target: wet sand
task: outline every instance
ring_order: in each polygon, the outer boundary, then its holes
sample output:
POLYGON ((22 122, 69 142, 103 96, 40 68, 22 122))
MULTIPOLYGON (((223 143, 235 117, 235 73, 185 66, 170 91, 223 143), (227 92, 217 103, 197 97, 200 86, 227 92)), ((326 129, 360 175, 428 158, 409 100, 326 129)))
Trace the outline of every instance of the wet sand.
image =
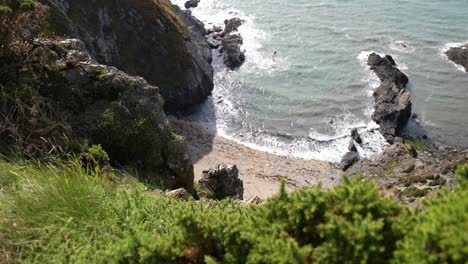
POLYGON ((190 121, 180 120, 170 117, 171 125, 176 133, 185 137, 189 147, 191 157, 194 163, 195 179, 197 180, 201 177, 203 170, 207 170, 220 164, 236 164, 239 170, 240 176, 244 183, 244 199, 248 200, 256 196, 263 199, 270 197, 278 192, 281 178, 285 177, 287 190, 291 191, 303 188, 309 188, 317 185, 321 183, 323 187, 327 188, 336 185, 340 180, 340 172, 331 163, 322 161, 312 160, 306 160, 275 155, 253 149, 231 140, 219 136, 211 129, 201 123, 197 123, 190 121))

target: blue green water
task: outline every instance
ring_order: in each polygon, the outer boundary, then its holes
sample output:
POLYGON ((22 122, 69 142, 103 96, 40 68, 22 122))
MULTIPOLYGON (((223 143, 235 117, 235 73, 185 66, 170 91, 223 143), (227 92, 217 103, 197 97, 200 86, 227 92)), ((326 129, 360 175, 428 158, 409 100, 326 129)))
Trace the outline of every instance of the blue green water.
MULTIPOLYGON (((366 55, 370 52, 392 55, 402 70, 409 76, 414 108, 429 136, 437 141, 459 146, 468 146, 468 74, 446 59, 442 51, 449 46, 468 42, 468 0, 431 1, 427 0, 347 0, 201 0, 199 7, 192 10, 193 14, 202 20, 209 29, 213 24, 222 25, 225 18, 240 17, 247 22, 239 29, 244 38, 247 61, 238 71, 228 71, 216 62, 215 90, 212 97, 203 110, 208 122, 217 127, 220 134, 256 148, 276 153, 314 159, 337 160, 346 152, 351 128, 358 127, 365 141, 359 150, 363 156, 371 157, 380 152, 386 144, 370 118, 373 107, 372 90, 380 84, 377 79, 365 65, 366 55)), ((177 5, 185 1, 176 0, 177 5)))

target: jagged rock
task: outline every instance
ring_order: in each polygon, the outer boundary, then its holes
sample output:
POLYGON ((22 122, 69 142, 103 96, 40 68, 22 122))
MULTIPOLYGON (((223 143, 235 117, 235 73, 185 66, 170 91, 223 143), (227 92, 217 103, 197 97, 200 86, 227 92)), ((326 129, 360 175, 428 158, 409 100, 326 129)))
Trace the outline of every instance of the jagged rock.
POLYGON ((230 34, 230 33, 238 31, 238 29, 244 22, 244 21, 238 18, 232 18, 224 21, 225 26, 224 33, 226 35, 230 34))
POLYGON ((357 149, 354 143, 354 140, 352 139, 351 138, 350 143, 348 147, 348 150, 351 152, 357 152, 357 149))
POLYGON ((384 159, 391 159, 404 156, 406 155, 415 158, 417 157, 417 151, 412 146, 402 143, 397 143, 385 149, 381 158, 384 159))
POLYGON ((355 127, 351 132, 351 136, 354 141, 359 144, 363 144, 361 143, 363 142, 361 137, 357 129, 355 127))
POLYGON ((213 26, 211 29, 207 30, 207 34, 209 34, 218 33, 223 31, 222 27, 218 26, 213 26))
POLYGON ((167 149, 167 164, 169 168, 174 172, 176 176, 173 180, 176 186, 184 186, 190 193, 194 193, 193 185, 194 181, 194 176, 193 172, 194 168, 189 153, 188 147, 183 140, 176 139, 168 142, 167 149))
POLYGON ((39 92, 42 97, 50 99, 55 109, 70 126, 76 139, 84 139, 91 144, 100 144, 108 154, 113 165, 131 166, 139 170, 139 174, 147 180, 158 182, 165 181, 173 188, 182 187, 193 191, 193 169, 186 148, 182 142, 174 139, 167 119, 163 109, 163 100, 159 94, 159 89, 148 84, 143 78, 129 75, 116 68, 99 64, 90 57, 80 40, 37 39, 26 62, 31 64, 32 72, 25 72, 24 79, 32 75, 36 76, 40 83, 48 85, 39 85, 39 92))
POLYGON ((211 36, 207 38, 207 41, 210 47, 210 48, 214 49, 218 49, 221 45, 221 41, 218 40, 211 36))
POLYGON ((175 112, 202 102, 211 94, 213 87, 213 70, 211 66, 211 51, 204 37, 205 32, 199 30, 199 25, 193 18, 171 4, 170 0, 146 1, 100 1, 78 0, 38 0, 50 7, 50 14, 48 31, 59 35, 70 36, 82 40, 93 57, 100 63, 114 66, 132 75, 142 76, 152 85, 160 87, 160 93, 165 101, 164 109, 175 112))
POLYGON ((465 45, 460 47, 453 47, 446 51, 445 53, 450 60, 464 67, 466 72, 468 73, 468 44, 465 45))
POLYGON ((411 95, 406 89, 406 85, 408 82, 408 77, 397 68, 395 62, 391 56, 387 55, 383 58, 374 53, 368 56, 368 64, 383 83, 378 87, 374 93, 375 105, 375 110, 372 117, 375 122, 380 125, 379 129, 389 143, 393 143, 393 138, 399 135, 411 116, 412 103, 411 102, 411 95))
POLYGON ((359 161, 359 153, 355 151, 351 151, 347 153, 344 156, 341 161, 340 166, 343 171, 345 171, 347 170, 357 162, 359 161))
POLYGON ((243 183, 239 176, 239 171, 235 165, 220 165, 213 169, 203 172, 203 176, 198 182, 201 195, 208 198, 217 199, 223 199, 227 198, 238 199, 243 200, 243 183))
POLYGON ((198 5, 200 1, 201 0, 190 0, 188 1, 184 4, 185 8, 193 8, 198 7, 198 5))
POLYGON ((166 196, 172 198, 183 200, 187 201, 194 200, 193 196, 185 189, 184 188, 180 188, 175 190, 169 191, 166 192, 166 196))
POLYGON ((223 56, 223 60, 225 65, 232 70, 234 70, 242 65, 245 61, 245 52, 240 50, 241 45, 243 44, 243 40, 241 36, 237 34, 233 35, 229 35, 225 37, 222 41, 223 56))

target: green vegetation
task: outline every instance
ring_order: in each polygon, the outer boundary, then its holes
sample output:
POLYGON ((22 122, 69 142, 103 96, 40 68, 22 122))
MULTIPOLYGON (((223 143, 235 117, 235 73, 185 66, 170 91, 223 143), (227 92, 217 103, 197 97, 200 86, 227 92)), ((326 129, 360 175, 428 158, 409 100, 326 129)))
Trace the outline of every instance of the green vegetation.
POLYGON ((405 143, 415 148, 417 152, 426 152, 430 154, 434 154, 436 151, 433 147, 427 144, 420 140, 416 139, 405 139, 405 143))
MULTIPOLYGON (((148 192, 146 187, 127 174, 113 170, 84 169, 80 161, 39 163, 13 162, 0 161, 0 258, 9 262, 42 263, 299 263, 465 263, 468 259, 468 214, 468 167, 463 167, 458 170, 463 177, 454 191, 443 190, 434 199, 426 201, 422 209, 412 210, 391 200, 381 197, 378 189, 373 182, 346 178, 342 184, 330 190, 318 188, 287 194, 284 190, 261 206, 248 206, 232 201, 179 201, 148 192)), ((98 146, 89 151, 101 153, 98 146)))

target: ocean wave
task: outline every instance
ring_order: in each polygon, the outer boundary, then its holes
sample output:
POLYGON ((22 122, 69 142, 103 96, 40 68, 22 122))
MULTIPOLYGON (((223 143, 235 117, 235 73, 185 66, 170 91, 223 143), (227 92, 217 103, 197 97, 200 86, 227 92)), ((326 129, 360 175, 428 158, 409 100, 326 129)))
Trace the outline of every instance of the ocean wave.
POLYGON ((394 42, 389 45, 389 48, 395 51, 397 51, 403 53, 412 53, 417 49, 413 47, 409 44, 410 43, 400 40, 394 42))
MULTIPOLYGON (((241 76, 245 76, 245 73, 253 73, 257 76, 266 76, 281 71, 287 71, 290 67, 287 57, 283 57, 280 51, 273 57, 274 51, 264 48, 262 44, 271 37, 268 33, 256 28, 254 16, 248 15, 218 0, 202 0, 197 8, 191 9, 193 15, 202 21, 208 29, 213 26, 223 26, 225 19, 236 17, 240 18, 246 22, 239 28, 239 33, 244 37, 244 43, 242 47, 246 52, 246 62, 238 71, 231 71, 225 68, 218 54, 214 50, 215 77, 214 75, 215 88, 207 103, 192 117, 193 120, 203 122, 216 129, 218 135, 258 150, 280 155, 304 159, 313 159, 338 162, 348 150, 351 129, 358 128, 364 143, 358 147, 361 156, 370 159, 379 154, 387 143, 383 137, 378 131, 378 125, 371 121, 367 123, 346 111, 341 115, 334 117, 334 122, 330 126, 333 131, 332 135, 322 134, 310 128, 308 136, 296 137, 283 133, 276 133, 261 130, 262 125, 255 126, 250 122, 257 119, 251 116, 245 108, 246 100, 238 96, 248 91, 249 95, 255 92, 255 88, 244 87, 241 76)), ((380 83, 376 76, 369 78, 369 82, 373 82, 376 89, 380 83)), ((175 0, 174 3, 182 7, 186 0, 175 0)), ((363 62, 367 60, 370 51, 365 58, 360 58, 363 62)), ((373 104, 369 103, 369 114, 373 104)), ((373 74, 369 68, 369 76, 373 74)))

